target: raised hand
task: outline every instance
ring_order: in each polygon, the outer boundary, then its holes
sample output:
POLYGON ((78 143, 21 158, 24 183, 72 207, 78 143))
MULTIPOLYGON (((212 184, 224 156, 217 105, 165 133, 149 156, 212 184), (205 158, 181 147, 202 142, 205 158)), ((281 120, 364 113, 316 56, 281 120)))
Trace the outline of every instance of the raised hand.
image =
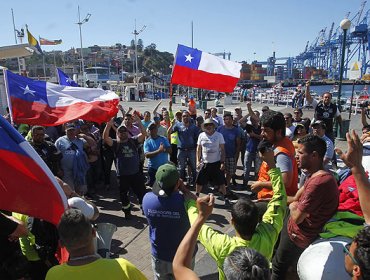
POLYGON ((198 198, 197 201, 197 206, 199 213, 199 217, 203 220, 205 221, 211 214, 213 210, 215 198, 214 197, 212 193, 201 198, 198 198))

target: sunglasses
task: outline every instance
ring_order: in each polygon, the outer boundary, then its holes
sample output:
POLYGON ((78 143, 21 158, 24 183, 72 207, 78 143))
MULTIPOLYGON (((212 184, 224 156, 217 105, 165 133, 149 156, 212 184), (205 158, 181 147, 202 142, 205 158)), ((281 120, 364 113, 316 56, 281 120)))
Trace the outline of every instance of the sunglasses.
POLYGON ((356 265, 358 265, 358 263, 356 259, 354 257, 350 252, 350 249, 352 242, 350 242, 343 246, 343 252, 351 258, 352 262, 356 265))

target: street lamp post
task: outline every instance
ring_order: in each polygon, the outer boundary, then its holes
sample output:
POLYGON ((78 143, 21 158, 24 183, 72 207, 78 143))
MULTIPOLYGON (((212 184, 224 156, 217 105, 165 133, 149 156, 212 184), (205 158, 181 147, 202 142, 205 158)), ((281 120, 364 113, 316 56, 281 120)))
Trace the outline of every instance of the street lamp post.
POLYGON ((135 52, 135 76, 136 90, 138 93, 138 64, 137 47, 137 35, 138 35, 145 30, 146 26, 145 25, 138 31, 137 32, 136 25, 136 18, 135 21, 135 28, 132 34, 134 34, 135 52))
POLYGON ((84 65, 83 53, 82 38, 82 31, 81 27, 84 23, 88 22, 91 15, 90 13, 87 14, 85 18, 81 21, 80 16, 80 9, 78 5, 78 16, 79 22, 77 24, 79 25, 80 41, 80 48, 81 60, 81 64, 83 80, 83 87, 85 87, 85 82, 84 65))
POLYGON ((351 25, 351 21, 348 19, 344 19, 340 22, 340 26, 343 31, 342 50, 341 55, 341 59, 339 81, 338 93, 337 102, 339 108, 341 108, 341 104, 340 102, 341 98, 341 94, 343 75, 344 68, 345 54, 346 39, 347 31, 351 25))

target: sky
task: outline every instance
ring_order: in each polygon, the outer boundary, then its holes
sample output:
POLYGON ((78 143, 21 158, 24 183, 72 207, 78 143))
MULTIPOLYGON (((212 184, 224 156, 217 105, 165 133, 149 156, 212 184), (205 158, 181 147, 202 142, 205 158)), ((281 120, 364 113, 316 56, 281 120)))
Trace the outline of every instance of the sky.
MULTIPOLYGON (((333 21, 336 27, 349 11, 351 19, 358 11, 363 0, 231 0, 227 1, 221 0, 112 0, 105 1, 87 0, 74 1, 68 0, 39 0, 35 1, 17 0, 2 0, 0 12, 0 46, 15 44, 11 11, 13 8, 16 28, 20 29, 27 24, 31 33, 37 38, 41 37, 52 40, 62 38, 63 44, 56 46, 42 46, 43 50, 67 50, 73 47, 80 48, 80 38, 78 26, 78 5, 80 6, 81 20, 90 12, 90 20, 82 26, 82 37, 83 47, 96 45, 109 46, 118 43, 129 45, 134 36, 135 22, 139 31, 145 24, 145 30, 137 37, 143 40, 144 46, 155 43, 160 51, 176 52, 177 44, 191 46, 191 22, 193 21, 194 47, 209 53, 231 53, 231 60, 252 62, 253 60, 264 61, 275 51, 277 57, 295 56, 303 51, 308 41, 313 42, 323 27, 329 30, 333 21)), ((365 13, 370 7, 370 2, 365 7, 365 13)))

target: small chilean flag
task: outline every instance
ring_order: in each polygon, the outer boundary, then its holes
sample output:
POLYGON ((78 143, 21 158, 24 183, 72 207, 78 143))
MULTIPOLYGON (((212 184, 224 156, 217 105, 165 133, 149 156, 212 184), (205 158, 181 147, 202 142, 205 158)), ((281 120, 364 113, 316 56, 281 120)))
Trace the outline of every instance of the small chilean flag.
POLYGON ((59 85, 42 81, 38 81, 27 78, 5 70, 5 75, 6 87, 10 102, 10 106, 14 123, 19 123, 32 125, 55 126, 77 119, 92 121, 99 123, 106 122, 116 115, 118 111, 119 97, 114 92, 96 88, 85 88, 59 85))
POLYGON ((240 77, 241 64, 220 58, 205 52, 182 45, 178 45, 175 59, 175 63, 172 74, 171 83, 198 88, 201 88, 211 90, 215 90, 219 92, 233 92, 234 89, 240 77))
POLYGON ((67 206, 67 199, 62 189, 49 169, 40 157, 25 139, 0 115, 0 209, 25 214, 34 217, 46 220, 54 224, 58 223, 60 218, 67 206))

